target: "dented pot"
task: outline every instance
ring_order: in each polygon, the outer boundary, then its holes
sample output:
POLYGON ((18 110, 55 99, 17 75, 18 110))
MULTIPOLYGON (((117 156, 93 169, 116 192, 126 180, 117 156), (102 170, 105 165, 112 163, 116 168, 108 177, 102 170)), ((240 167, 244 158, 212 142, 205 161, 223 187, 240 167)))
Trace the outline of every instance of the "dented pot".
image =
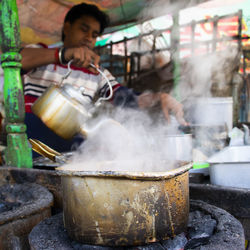
POLYGON ((127 172, 105 171, 79 171, 61 170, 60 173, 62 177, 63 197, 64 224, 70 237, 74 240, 87 244, 110 246, 118 246, 141 245, 167 239, 180 233, 186 230, 189 212, 189 184, 188 171, 193 165, 179 162, 175 169, 165 172, 127 172))

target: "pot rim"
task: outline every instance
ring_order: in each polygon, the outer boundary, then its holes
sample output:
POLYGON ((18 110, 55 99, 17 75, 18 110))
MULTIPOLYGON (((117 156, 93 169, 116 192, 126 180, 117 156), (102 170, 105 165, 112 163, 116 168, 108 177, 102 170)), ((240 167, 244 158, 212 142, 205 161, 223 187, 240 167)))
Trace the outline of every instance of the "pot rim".
POLYGON ((78 171, 66 170, 62 170, 59 168, 56 169, 56 172, 63 177, 95 177, 99 178, 103 177, 120 178, 133 179, 154 180, 158 180, 169 179, 182 174, 188 171, 192 168, 193 164, 193 162, 182 162, 180 167, 167 171, 155 172, 150 172, 128 171, 78 171))

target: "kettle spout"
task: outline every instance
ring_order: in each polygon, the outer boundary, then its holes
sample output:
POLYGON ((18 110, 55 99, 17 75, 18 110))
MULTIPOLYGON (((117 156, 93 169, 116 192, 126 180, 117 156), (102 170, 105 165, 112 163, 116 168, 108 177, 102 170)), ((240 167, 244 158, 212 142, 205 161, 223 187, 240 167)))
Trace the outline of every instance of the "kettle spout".
POLYGON ((82 136, 86 139, 92 136, 98 134, 96 133, 101 133, 103 129, 108 129, 106 128, 115 129, 119 129, 120 132, 122 132, 126 133, 127 137, 129 137, 129 133, 126 128, 121 125, 120 123, 113 119, 109 118, 106 119, 99 122, 99 123, 92 127, 86 126, 86 123, 85 126, 80 126, 80 131, 79 131, 82 136))
POLYGON ((244 144, 246 145, 250 145, 250 144, 249 129, 247 125, 243 124, 242 127, 243 125, 244 133, 244 144))

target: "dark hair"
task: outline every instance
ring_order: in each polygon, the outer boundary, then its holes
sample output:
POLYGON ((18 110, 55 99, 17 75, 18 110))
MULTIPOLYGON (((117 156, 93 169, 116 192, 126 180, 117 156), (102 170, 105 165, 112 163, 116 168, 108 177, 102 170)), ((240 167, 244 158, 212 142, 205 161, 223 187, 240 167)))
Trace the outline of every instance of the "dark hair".
MULTIPOLYGON (((80 4, 76 5, 75 5, 70 9, 66 15, 64 20, 64 24, 67 22, 73 23, 78 19, 85 15, 94 17, 100 24, 100 35, 108 25, 109 23, 109 17, 103 12, 95 5, 83 3, 80 4)), ((64 41, 65 36, 63 30, 62 33, 62 41, 64 41)))

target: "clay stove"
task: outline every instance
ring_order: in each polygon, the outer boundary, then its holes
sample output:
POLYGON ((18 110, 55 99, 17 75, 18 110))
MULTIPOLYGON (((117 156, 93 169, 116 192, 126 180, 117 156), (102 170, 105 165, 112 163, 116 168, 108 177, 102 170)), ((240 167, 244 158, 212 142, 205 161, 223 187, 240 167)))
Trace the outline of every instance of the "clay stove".
POLYGON ((109 247, 88 245, 79 243, 71 240, 68 235, 66 230, 64 229, 62 213, 59 213, 43 221, 36 226, 34 228, 29 235, 29 242, 32 250, 63 249, 88 249, 105 250, 114 249, 147 250, 180 249, 200 249, 213 250, 217 249, 226 250, 244 250, 244 234, 242 226, 239 221, 224 210, 200 201, 191 200, 190 205, 190 213, 187 233, 184 232, 171 239, 143 246, 116 247, 116 248, 109 247))
POLYGON ((29 183, 25 184, 5 184, 0 187, 0 249, 29 249, 28 236, 33 227, 46 218, 51 217, 51 207, 53 204, 53 195, 45 188, 36 184, 29 183))

